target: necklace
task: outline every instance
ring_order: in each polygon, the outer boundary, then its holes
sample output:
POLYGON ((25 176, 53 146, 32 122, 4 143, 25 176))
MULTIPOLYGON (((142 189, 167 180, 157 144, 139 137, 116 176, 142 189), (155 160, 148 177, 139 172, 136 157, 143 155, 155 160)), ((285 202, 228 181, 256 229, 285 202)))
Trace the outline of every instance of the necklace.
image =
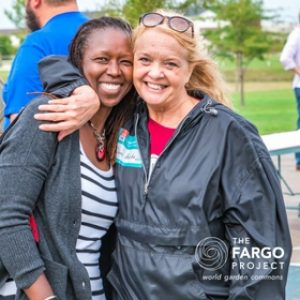
POLYGON ((105 134, 105 128, 102 133, 98 132, 97 131, 97 130, 93 123, 89 119, 88 123, 91 128, 93 132, 93 134, 97 142, 97 144, 95 150, 96 159, 100 162, 101 162, 105 159, 106 155, 106 148, 105 143, 106 139, 105 134))

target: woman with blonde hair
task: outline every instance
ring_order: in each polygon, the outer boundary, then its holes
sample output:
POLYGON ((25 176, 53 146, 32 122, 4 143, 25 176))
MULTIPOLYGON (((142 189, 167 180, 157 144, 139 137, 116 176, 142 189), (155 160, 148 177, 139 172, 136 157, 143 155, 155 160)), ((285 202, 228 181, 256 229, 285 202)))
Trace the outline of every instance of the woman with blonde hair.
MULTIPOLYGON (((226 101, 220 75, 215 64, 199 50, 193 23, 183 16, 162 11, 144 13, 134 33, 134 62, 133 81, 140 100, 132 117, 120 130, 116 156, 115 173, 118 187, 119 211, 116 222, 118 232, 115 250, 113 256, 114 263, 108 277, 114 288, 116 299, 170 299, 174 300, 193 299, 250 299, 254 300, 284 299, 286 278, 291 251, 291 242, 280 184, 268 152, 253 125, 224 105, 226 101)), ((63 117, 69 114, 67 102, 58 100, 53 108, 48 105, 43 108, 49 112, 37 118, 51 119, 56 116, 63 117)), ((61 129, 61 124, 45 124, 44 129, 61 129)))

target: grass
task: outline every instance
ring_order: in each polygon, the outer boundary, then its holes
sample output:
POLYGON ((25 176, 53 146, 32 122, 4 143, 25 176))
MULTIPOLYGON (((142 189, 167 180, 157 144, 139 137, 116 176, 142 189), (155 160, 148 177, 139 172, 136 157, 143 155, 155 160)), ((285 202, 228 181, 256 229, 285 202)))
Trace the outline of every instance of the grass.
MULTIPOLYGON (((251 82, 256 81, 261 81, 261 80, 270 82, 275 81, 291 81, 293 76, 291 72, 285 72, 279 60, 279 54, 274 54, 266 56, 265 60, 254 59, 247 68, 245 76, 246 80, 251 82)), ((231 82, 235 81, 236 75, 235 68, 235 64, 232 60, 226 59, 216 58, 227 80, 231 82)))
POLYGON ((289 82, 280 82, 274 88, 274 84, 262 83, 258 84, 252 83, 246 85, 246 105, 241 108, 239 101, 239 96, 237 92, 233 92, 232 95, 234 110, 256 125, 260 133, 261 134, 265 134, 295 130, 297 114, 294 95, 289 82))

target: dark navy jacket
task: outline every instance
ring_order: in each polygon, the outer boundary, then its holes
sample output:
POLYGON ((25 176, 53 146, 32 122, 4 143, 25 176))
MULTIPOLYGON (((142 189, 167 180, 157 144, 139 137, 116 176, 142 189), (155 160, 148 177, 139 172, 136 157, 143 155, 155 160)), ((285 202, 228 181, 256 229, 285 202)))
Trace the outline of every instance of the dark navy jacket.
MULTIPOLYGON (((114 263, 109 279, 122 299, 251 299, 255 300, 272 299, 284 299, 284 289, 291 250, 291 244, 282 193, 275 169, 266 148, 253 125, 227 108, 204 96, 178 127, 174 135, 159 158, 149 179, 149 136, 147 128, 148 116, 146 107, 142 102, 134 117, 123 129, 119 138, 116 174, 120 207, 116 224, 118 231, 117 245, 114 254, 114 263), (225 242, 228 252, 224 266, 214 271, 205 269, 205 258, 195 256, 196 245, 205 239, 209 242, 213 238, 217 238, 225 242), (235 252, 240 252, 244 249, 282 248, 285 256, 278 260, 273 256, 267 258, 259 258, 252 254, 248 258, 238 254, 232 259, 232 247, 238 248, 235 252), (273 270, 265 266, 278 266, 273 270)), ((216 261, 222 258, 221 245, 216 245, 215 249, 219 254, 207 266, 211 268, 216 261)))

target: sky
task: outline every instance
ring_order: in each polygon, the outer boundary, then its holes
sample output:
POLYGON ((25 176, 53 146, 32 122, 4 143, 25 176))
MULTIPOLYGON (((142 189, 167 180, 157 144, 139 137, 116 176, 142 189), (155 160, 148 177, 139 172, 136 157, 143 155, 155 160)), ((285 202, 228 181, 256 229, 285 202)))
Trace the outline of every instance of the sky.
MULTIPOLYGON (((281 16, 281 18, 285 20, 290 23, 298 23, 298 13, 300 9, 300 0, 264 0, 264 5, 265 9, 276 9, 281 16)), ((15 0, 0 0, 0 29, 7 29, 14 28, 14 26, 7 18, 4 13, 4 10, 10 10, 15 0)), ((101 5, 105 0, 77 0, 79 5, 79 9, 84 11, 85 10, 93 10, 101 5)))

